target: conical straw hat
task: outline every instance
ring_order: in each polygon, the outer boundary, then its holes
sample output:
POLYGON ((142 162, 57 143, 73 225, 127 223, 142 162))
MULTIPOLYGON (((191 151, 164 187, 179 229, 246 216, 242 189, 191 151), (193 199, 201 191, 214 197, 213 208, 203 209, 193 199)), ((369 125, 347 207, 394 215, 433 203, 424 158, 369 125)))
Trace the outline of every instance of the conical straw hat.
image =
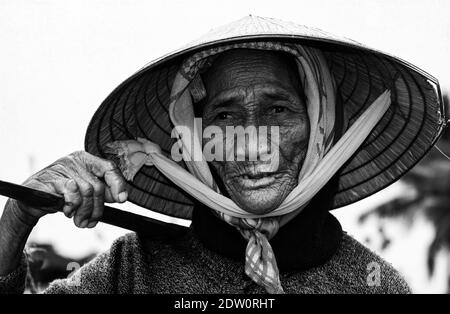
MULTIPOLYGON (((268 18, 248 16, 229 24, 215 29, 181 49, 150 63, 125 81, 110 94, 97 110, 88 127, 84 145, 88 152, 103 157, 106 144, 113 141, 141 137, 147 138, 160 145, 163 151, 169 155, 175 139, 171 137, 172 126, 168 111, 169 97, 174 77, 183 61, 194 53, 214 47, 242 42, 273 41, 295 43, 319 48, 325 56, 337 85, 338 96, 343 106, 345 124, 348 128, 368 106, 388 87, 392 92, 392 104, 377 126, 354 155, 342 168, 339 174, 339 188, 334 197, 334 209, 362 199, 386 187, 398 179, 416 164, 436 142, 445 127, 446 121, 439 84, 435 78, 418 68, 400 59, 365 46, 357 42, 330 34, 317 29, 268 18)), ((150 210, 180 218, 190 218, 194 200, 153 168, 144 166, 129 185, 129 200, 134 203, 150 210)))

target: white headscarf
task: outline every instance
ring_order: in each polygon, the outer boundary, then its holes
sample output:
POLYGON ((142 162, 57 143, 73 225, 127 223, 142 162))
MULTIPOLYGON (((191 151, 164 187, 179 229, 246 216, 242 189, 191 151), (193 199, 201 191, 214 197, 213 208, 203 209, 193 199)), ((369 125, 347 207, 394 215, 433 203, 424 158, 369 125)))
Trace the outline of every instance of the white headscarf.
POLYGON ((175 78, 172 89, 169 107, 170 118, 175 127, 183 127, 190 130, 191 138, 182 137, 177 141, 182 148, 182 153, 189 172, 162 154, 158 145, 145 139, 112 142, 108 146, 109 152, 121 156, 121 170, 130 181, 143 165, 153 165, 169 179, 192 196, 214 210, 221 219, 236 227, 247 241, 245 271, 248 276, 257 283, 265 287, 268 293, 283 293, 275 257, 269 241, 281 227, 297 215, 357 150, 390 106, 390 91, 386 91, 375 100, 334 145, 336 91, 333 78, 328 68, 325 58, 318 49, 298 45, 273 42, 248 42, 213 48, 200 52, 185 60, 175 78), (310 125, 310 136, 306 156, 299 174, 298 184, 275 210, 263 215, 252 214, 243 210, 230 199, 221 194, 213 178, 207 162, 201 152, 202 144, 201 130, 197 130, 194 123, 194 108, 193 99, 204 96, 204 91, 198 88, 199 71, 211 62, 212 57, 224 51, 239 48, 281 51, 292 54, 296 58, 302 86, 305 96, 310 125), (200 160, 192 157, 201 156, 200 160))

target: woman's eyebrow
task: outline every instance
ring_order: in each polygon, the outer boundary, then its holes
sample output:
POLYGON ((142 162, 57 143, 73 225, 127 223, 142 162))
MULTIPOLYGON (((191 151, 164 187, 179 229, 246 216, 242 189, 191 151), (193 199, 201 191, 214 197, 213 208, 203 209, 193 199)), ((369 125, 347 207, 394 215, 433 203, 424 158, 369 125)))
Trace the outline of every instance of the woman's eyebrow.
MULTIPOLYGON (((208 107, 212 110, 229 107, 237 103, 241 102, 245 99, 245 95, 240 91, 232 90, 228 90, 220 93, 214 97, 209 101, 208 107)), ((298 97, 287 90, 283 88, 270 86, 261 88, 259 92, 257 92, 257 97, 265 101, 288 101, 297 104, 298 102, 298 97)))
POLYGON ((270 88, 272 89, 265 90, 260 94, 263 99, 267 101, 287 101, 293 104, 298 104, 300 99, 300 103, 301 102, 301 98, 294 94, 288 91, 283 88, 270 88))
POLYGON ((208 107, 212 110, 229 107, 237 103, 243 99, 245 97, 241 94, 237 93, 234 91, 226 91, 220 93, 211 99, 208 103, 208 107))
POLYGON ((276 101, 279 100, 293 101, 295 98, 290 94, 286 92, 279 90, 275 91, 270 91, 262 93, 261 95, 264 99, 276 101))

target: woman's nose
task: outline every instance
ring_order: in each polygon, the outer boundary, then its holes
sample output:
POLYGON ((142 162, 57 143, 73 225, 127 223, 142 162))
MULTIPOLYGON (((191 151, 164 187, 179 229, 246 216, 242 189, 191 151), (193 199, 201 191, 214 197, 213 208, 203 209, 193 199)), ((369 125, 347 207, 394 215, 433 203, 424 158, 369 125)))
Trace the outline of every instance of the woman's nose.
POLYGON ((268 142, 269 138, 267 132, 267 127, 263 127, 251 125, 244 128, 235 128, 235 134, 234 138, 235 144, 235 155, 236 161, 256 161, 261 160, 261 156, 266 156, 269 152, 269 147, 268 142))

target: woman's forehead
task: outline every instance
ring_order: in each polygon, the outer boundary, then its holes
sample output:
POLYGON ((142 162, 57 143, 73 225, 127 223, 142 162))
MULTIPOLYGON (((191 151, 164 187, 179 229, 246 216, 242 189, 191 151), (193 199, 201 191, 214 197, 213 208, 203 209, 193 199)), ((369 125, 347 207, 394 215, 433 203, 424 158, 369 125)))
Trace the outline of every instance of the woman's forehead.
POLYGON ((278 86, 288 91, 298 90, 300 83, 297 67, 294 58, 284 53, 270 51, 266 51, 247 49, 236 49, 222 53, 202 76, 206 90, 208 99, 212 99, 222 92, 235 89, 240 89, 255 86, 264 86, 271 85, 278 86))

